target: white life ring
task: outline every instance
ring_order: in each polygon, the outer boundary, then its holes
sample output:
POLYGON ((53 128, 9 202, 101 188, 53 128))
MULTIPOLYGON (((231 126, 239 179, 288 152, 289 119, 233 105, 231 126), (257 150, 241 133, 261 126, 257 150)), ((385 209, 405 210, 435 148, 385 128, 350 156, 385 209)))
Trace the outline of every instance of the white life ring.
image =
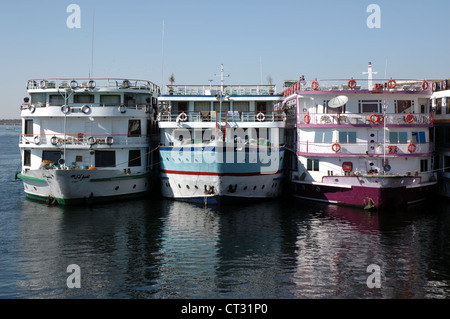
POLYGON ((39 135, 36 135, 34 138, 34 142, 37 146, 38 145, 41 143, 41 139, 39 135))
POLYGON ((88 83, 89 90, 90 89, 92 90, 95 89, 96 85, 96 82, 94 80, 90 80, 88 83))
POLYGON ((35 112, 35 108, 36 108, 34 104, 31 104, 28 106, 28 111, 29 109, 30 113, 34 113, 35 112))
POLYGON ((95 137, 91 136, 87 139, 87 140, 90 145, 92 145, 96 143, 97 142, 95 137))
POLYGON ((70 107, 68 105, 64 105, 61 107, 61 111, 65 114, 68 114, 70 111, 70 107))
POLYGON ((179 114, 177 118, 177 121, 185 122, 187 119, 188 118, 186 113, 183 112, 179 114))
POLYGON ((46 80, 42 80, 41 82, 40 80, 40 88, 43 89, 47 88, 48 82, 46 80))
POLYGON ((57 145, 58 141, 58 138, 55 136, 54 135, 51 139, 51 144, 53 145, 57 145))
POLYGON ((109 145, 112 145, 114 142, 114 140, 112 136, 108 136, 106 139, 106 143, 109 145))
POLYGON ((83 105, 81 109, 81 110, 84 114, 88 114, 91 110, 90 106, 87 105, 83 105))
POLYGON ((70 86, 73 90, 74 89, 78 88, 78 84, 77 81, 73 80, 72 80, 70 84, 70 86))
POLYGON ((121 113, 125 113, 126 111, 126 106, 122 104, 122 105, 119 106, 119 112, 121 113))
POLYGON ((261 112, 257 114, 256 119, 260 122, 261 122, 265 121, 265 115, 261 112))

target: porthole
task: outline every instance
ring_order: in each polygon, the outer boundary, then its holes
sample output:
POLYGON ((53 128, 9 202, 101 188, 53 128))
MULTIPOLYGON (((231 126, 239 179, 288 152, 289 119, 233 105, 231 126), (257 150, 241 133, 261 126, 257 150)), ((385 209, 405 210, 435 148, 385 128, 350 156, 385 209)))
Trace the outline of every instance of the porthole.
POLYGON ((119 186, 116 186, 115 188, 116 192, 119 188, 119 186))
POLYGON ((246 185, 243 189, 244 191, 247 190, 248 187, 246 185))
POLYGON ((198 187, 199 186, 195 185, 195 189, 198 189, 198 187))
POLYGON ((254 185, 253 190, 256 190, 257 186, 255 186, 254 185))
POLYGON ((137 188, 136 187, 136 183, 134 186, 133 184, 133 189, 137 188))
POLYGON ((261 189, 264 189, 265 187, 265 185, 262 185, 261 189))
POLYGON ((188 185, 185 186, 187 187, 185 188, 190 189, 190 186, 188 185))
POLYGON ((181 185, 179 184, 178 185, 178 186, 181 190, 181 185))

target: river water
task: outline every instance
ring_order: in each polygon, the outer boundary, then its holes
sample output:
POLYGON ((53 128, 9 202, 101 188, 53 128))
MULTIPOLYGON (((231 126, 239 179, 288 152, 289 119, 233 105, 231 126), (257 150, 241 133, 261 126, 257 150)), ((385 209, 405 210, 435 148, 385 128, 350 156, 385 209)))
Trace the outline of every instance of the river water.
POLYGON ((357 209, 318 204, 286 197, 279 200, 242 206, 206 207, 162 199, 156 195, 145 199, 86 207, 51 207, 25 198, 22 183, 13 177, 20 163, 18 144, 20 130, 0 126, 0 184, 0 299, 68 298, 137 299, 412 299, 447 299, 450 295, 450 206, 442 200, 431 200, 426 203, 396 211, 367 212, 357 209), (78 281, 80 288, 68 287, 78 281), (370 288, 374 282, 380 285, 370 288))

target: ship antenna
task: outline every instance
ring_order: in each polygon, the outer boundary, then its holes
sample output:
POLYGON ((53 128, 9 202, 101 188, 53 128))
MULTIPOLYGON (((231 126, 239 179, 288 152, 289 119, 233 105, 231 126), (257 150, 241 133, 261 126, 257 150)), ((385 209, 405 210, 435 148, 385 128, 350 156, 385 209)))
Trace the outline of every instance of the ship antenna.
POLYGON ((163 19, 162 32, 162 45, 161 68, 161 89, 164 90, 164 45, 165 27, 165 22, 163 19))
POLYGON ((93 74, 94 56, 94 44, 95 26, 95 10, 94 8, 93 18, 92 35, 91 52, 91 66, 89 74, 89 78, 91 79, 93 78, 93 74))

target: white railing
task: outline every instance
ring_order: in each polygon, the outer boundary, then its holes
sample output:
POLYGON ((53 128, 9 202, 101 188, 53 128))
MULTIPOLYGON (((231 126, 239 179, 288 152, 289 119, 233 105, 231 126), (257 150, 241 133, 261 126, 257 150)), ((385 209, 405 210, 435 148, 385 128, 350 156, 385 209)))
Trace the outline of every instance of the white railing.
POLYGON ((283 111, 224 111, 226 112, 208 111, 161 111, 158 116, 158 120, 162 122, 234 122, 281 122, 285 120, 283 111))
POLYGON ((432 118, 430 114, 390 113, 385 115, 378 113, 368 114, 370 113, 358 114, 349 113, 337 114, 326 114, 320 113, 310 114, 305 113, 297 115, 297 124, 350 124, 354 125, 363 124, 383 125, 385 121, 386 125, 419 124, 432 124, 432 118))
POLYGON ((20 144, 45 145, 61 146, 66 145, 82 146, 103 145, 117 146, 118 145, 148 145, 149 141, 149 137, 145 136, 112 135, 95 135, 73 134, 38 134, 32 135, 20 134, 20 144))
MULTIPOLYGON (((213 96, 218 94, 221 90, 221 86, 217 85, 166 85, 166 94, 181 95, 190 95, 213 96)), ((276 93, 276 85, 225 85, 223 94, 226 95, 232 96, 255 95, 271 95, 276 93)))

